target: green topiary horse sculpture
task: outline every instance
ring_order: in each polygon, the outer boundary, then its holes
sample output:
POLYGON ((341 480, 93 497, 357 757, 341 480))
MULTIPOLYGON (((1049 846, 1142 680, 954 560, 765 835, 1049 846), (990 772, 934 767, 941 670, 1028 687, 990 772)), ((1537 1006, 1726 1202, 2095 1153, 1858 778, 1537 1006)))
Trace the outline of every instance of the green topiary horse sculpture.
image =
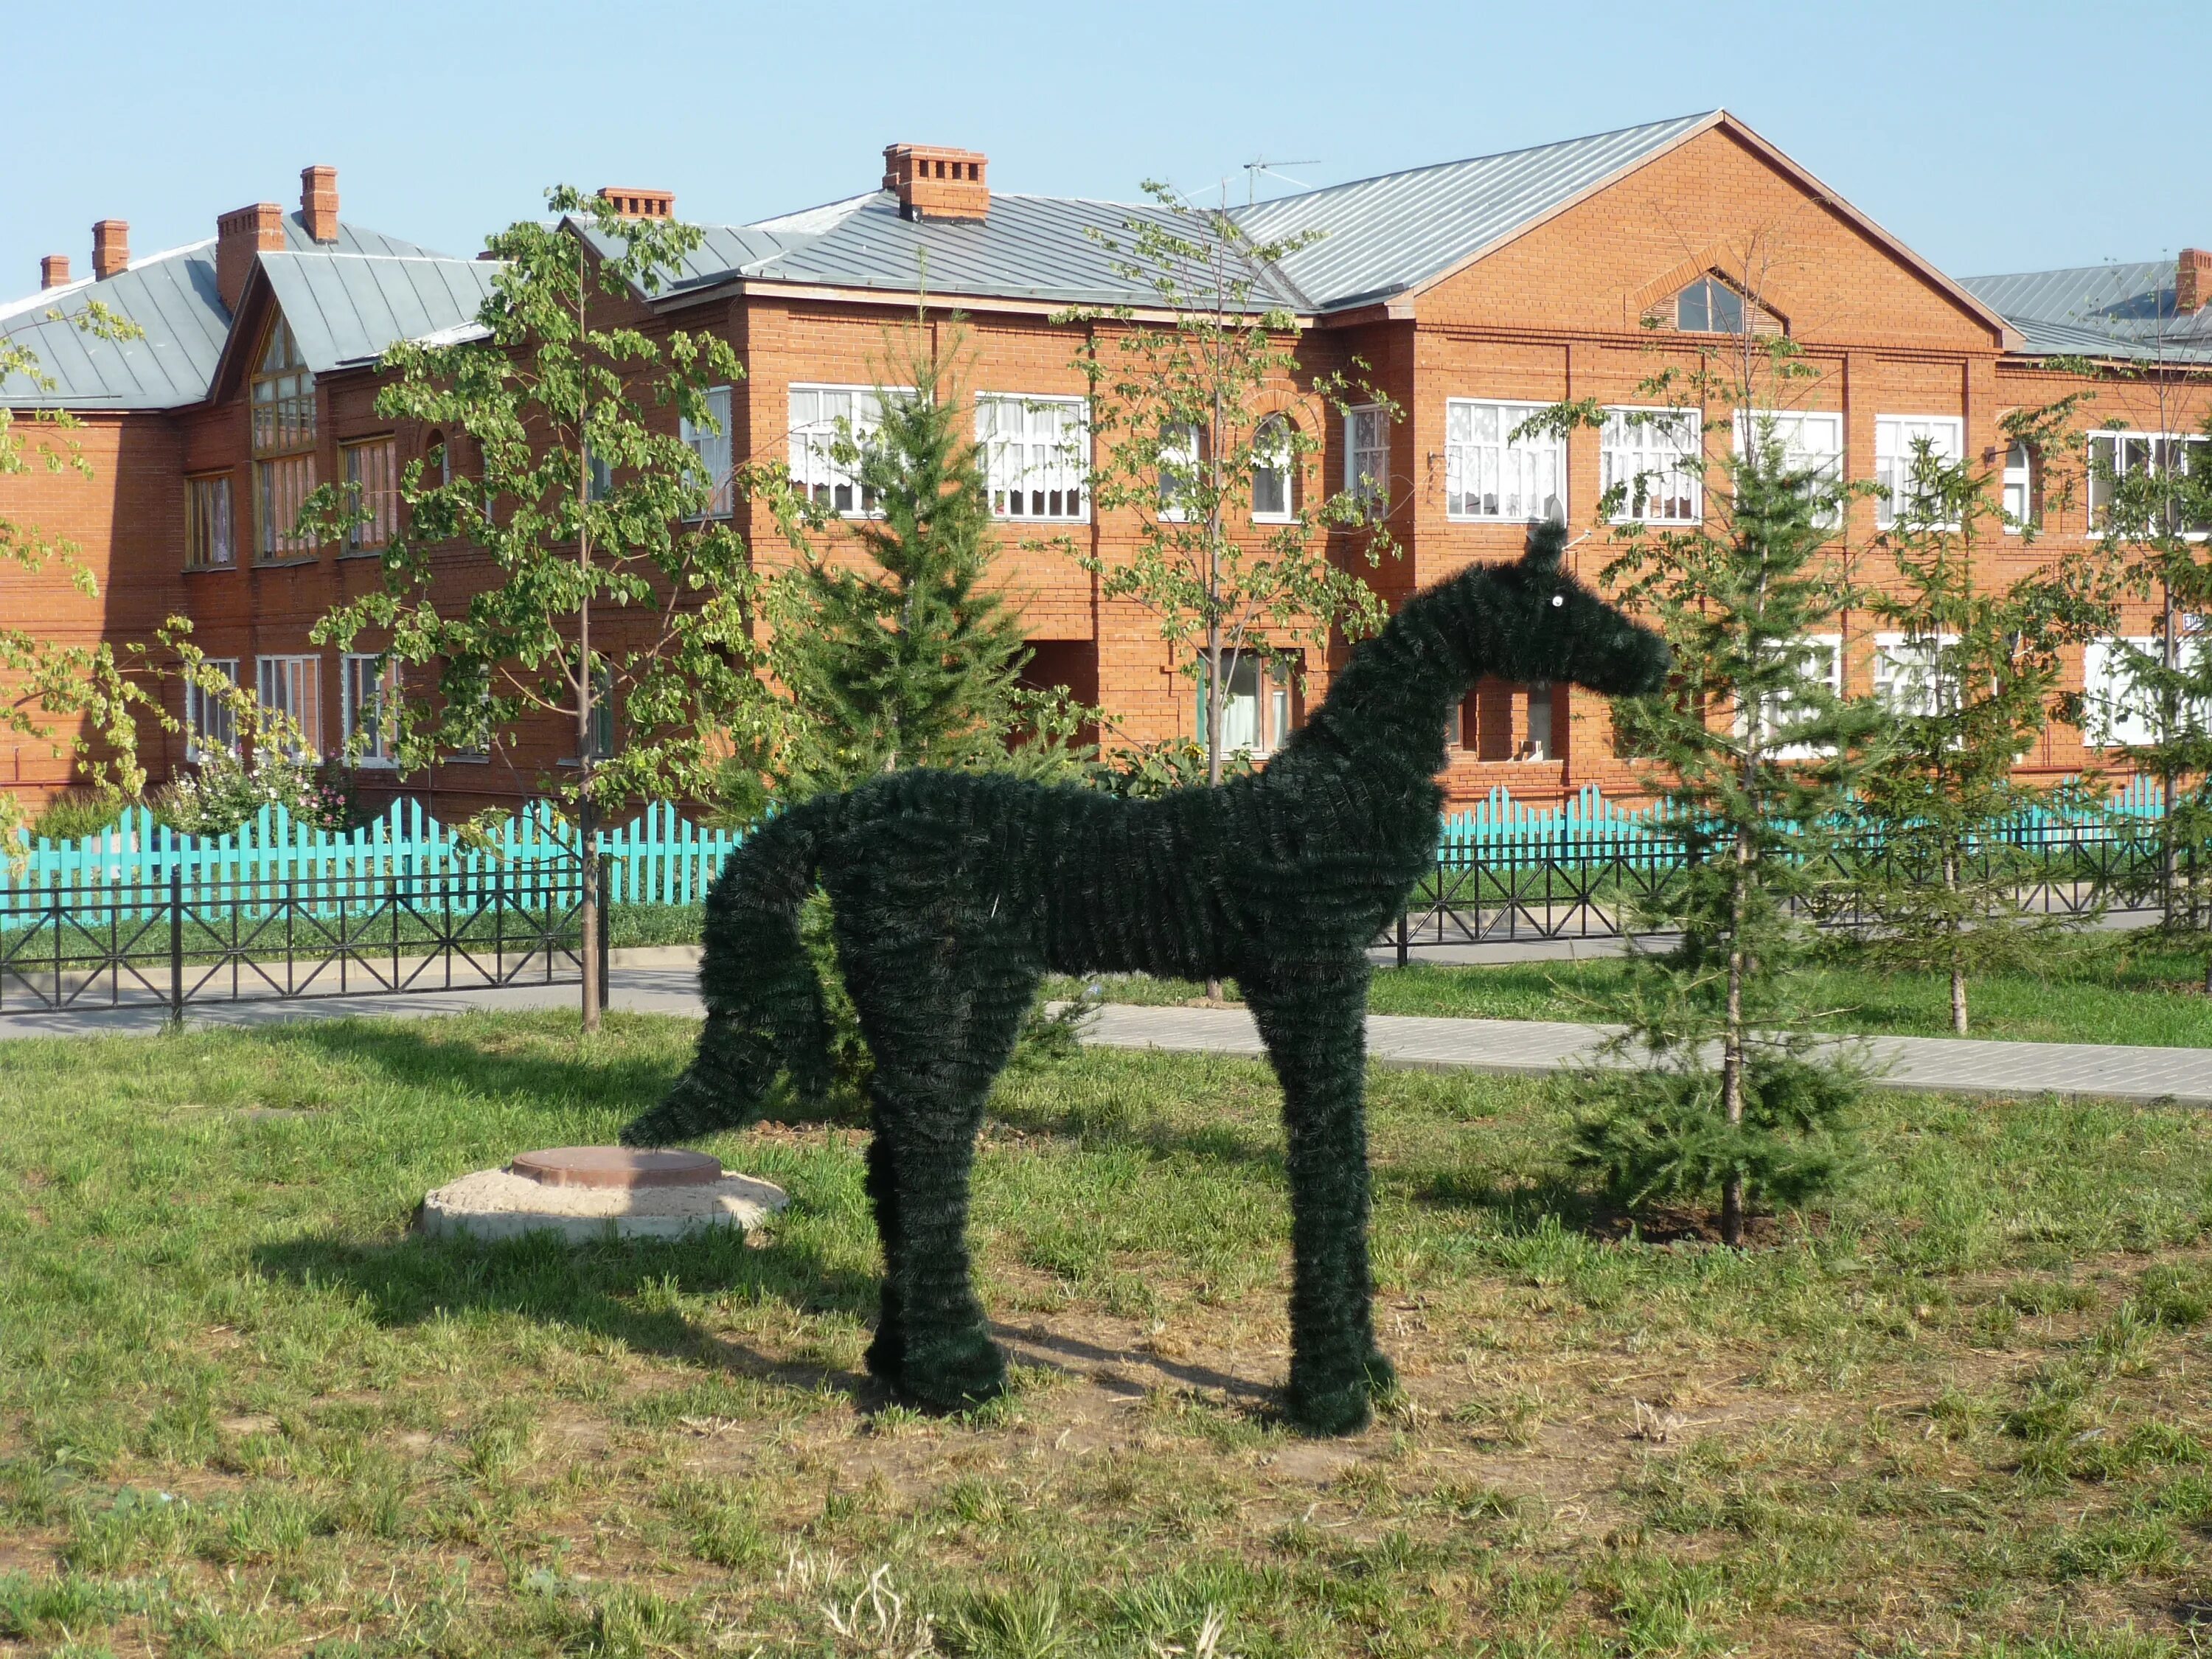
POLYGON ((1576 684, 1612 695, 1648 692, 1661 684, 1668 658, 1659 638, 1589 594, 1559 568, 1564 532, 1548 526, 1517 564, 1473 568, 1417 594, 1339 673, 1324 703, 1258 775, 1145 801, 994 776, 912 770, 809 802, 768 823, 734 854, 708 896, 702 984, 708 1015, 695 1062, 665 1100, 624 1130, 630 1145, 661 1144, 750 1121, 781 1070, 805 1093, 827 1086, 820 986, 796 929, 799 907, 818 879, 831 896, 840 965, 874 1061, 868 1180, 888 1267, 870 1370, 910 1396, 945 1408, 984 1401, 1003 1388, 1004 1366, 973 1290, 965 1236, 973 1145, 991 1084, 1009 1059, 1042 974, 1133 971, 1194 978, 1234 975, 1243 988, 1284 1091, 1295 1263, 1289 1416, 1310 1431, 1345 1432, 1363 1425, 1394 1375, 1371 1338, 1364 1090, 1367 948, 1434 863, 1447 717, 1479 676, 1576 684))

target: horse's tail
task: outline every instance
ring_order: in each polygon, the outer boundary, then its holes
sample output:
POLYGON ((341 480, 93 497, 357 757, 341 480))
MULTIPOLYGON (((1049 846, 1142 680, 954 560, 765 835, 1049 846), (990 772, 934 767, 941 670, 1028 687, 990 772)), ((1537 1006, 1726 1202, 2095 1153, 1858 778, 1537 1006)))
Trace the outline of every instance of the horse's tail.
POLYGON ((624 1144, 649 1146, 690 1138, 750 1121, 779 1072, 787 1072, 796 1090, 808 1097, 825 1093, 831 1080, 826 1022, 817 972, 799 936, 799 911, 815 884, 821 841, 834 828, 844 798, 827 795, 781 815, 760 828, 732 856, 708 893, 700 985, 708 1015, 694 1062, 663 1100, 621 1131, 624 1144))

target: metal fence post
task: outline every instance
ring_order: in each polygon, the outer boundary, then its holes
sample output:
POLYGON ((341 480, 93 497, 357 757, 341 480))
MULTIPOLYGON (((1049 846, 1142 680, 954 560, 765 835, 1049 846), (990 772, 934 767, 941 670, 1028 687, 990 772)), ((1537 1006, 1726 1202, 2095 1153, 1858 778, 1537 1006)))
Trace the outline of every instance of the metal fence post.
POLYGON ((599 908, 597 937, 597 957, 596 969, 599 983, 599 1001, 603 1011, 609 1000, 611 966, 610 931, 605 902, 599 908))
POLYGON ((173 864, 170 872, 168 901, 170 928, 170 1018, 173 1025, 181 1027, 184 1017, 185 988, 180 866, 173 864))
POLYGON ((1409 928, 1408 917, 1401 905, 1396 929, 1396 965, 1401 968, 1406 967, 1409 961, 1409 928))

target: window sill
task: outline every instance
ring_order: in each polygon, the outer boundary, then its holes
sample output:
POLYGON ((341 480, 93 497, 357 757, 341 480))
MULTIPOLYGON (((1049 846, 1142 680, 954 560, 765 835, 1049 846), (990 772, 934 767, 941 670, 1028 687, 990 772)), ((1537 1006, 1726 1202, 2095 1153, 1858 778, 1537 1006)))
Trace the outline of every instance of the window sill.
POLYGON ((1546 515, 1491 515, 1448 514, 1446 522, 1456 524, 1482 524, 1528 526, 1553 521, 1546 515))
POLYGON ((1296 514, 1271 514, 1264 515, 1254 514, 1251 521, 1254 525, 1262 526, 1280 526, 1297 523, 1297 519, 1296 514))
POLYGON ((234 561, 231 562, 184 566, 182 572, 187 575, 197 575, 234 572, 239 568, 234 561))
POLYGON ((384 544, 374 548, 348 549, 342 551, 337 556, 342 560, 380 560, 387 550, 384 544))
POLYGON ((255 560, 253 568, 257 569, 277 569, 295 568, 320 562, 320 554, 304 554, 282 558, 265 558, 255 560))
POLYGON ((1079 526, 1088 525, 1091 521, 1087 515, 1077 518, 1059 518, 1003 515, 994 514, 993 522, 1001 524, 1041 524, 1079 526))

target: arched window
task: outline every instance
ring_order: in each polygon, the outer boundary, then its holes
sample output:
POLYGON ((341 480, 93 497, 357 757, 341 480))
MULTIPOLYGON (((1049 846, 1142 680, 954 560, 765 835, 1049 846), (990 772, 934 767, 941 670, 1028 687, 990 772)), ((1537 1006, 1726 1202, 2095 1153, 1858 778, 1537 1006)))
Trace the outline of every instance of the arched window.
POLYGON ((1255 523, 1290 522, 1295 513, 1294 486, 1295 449, 1293 428, 1286 416, 1277 414, 1267 416, 1259 425, 1253 441, 1252 513, 1255 523))
POLYGON ((1710 277, 1688 285, 1677 295, 1675 303, 1675 327, 1683 331, 1705 331, 1741 334, 1746 329, 1746 310, 1742 296, 1723 283, 1710 277))
POLYGON ((1200 470, 1205 457, 1204 433, 1195 422, 1175 422, 1164 425, 1158 450, 1158 517, 1163 523, 1183 523, 1189 519, 1193 496, 1203 482, 1200 470))
POLYGON ((434 429, 426 434, 423 444, 423 457, 426 463, 426 474, 434 475, 438 485, 441 487, 452 483, 453 471, 451 453, 442 430, 434 429))

